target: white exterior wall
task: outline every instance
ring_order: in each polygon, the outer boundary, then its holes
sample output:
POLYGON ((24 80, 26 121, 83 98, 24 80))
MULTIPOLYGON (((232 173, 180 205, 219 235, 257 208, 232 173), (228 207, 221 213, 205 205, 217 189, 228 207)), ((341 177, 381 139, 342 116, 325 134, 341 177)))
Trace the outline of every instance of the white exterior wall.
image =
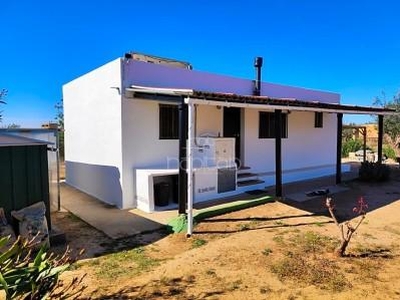
MULTIPOLYGON (((141 61, 130 60, 123 61, 124 69, 124 73, 123 86, 126 88, 132 85, 138 85, 152 87, 189 89, 212 92, 233 93, 241 95, 252 95, 254 85, 252 80, 233 77, 193 70, 184 69, 166 66, 165 65, 148 63, 141 61)), ((340 95, 336 93, 320 91, 276 84, 263 82, 261 88, 261 95, 278 98, 293 98, 306 101, 319 101, 325 103, 340 103, 340 95)))
POLYGON ((197 119, 196 132, 197 136, 209 136, 214 137, 223 136, 223 108, 218 108, 214 106, 204 105, 198 105, 197 108, 197 119))
MULTIPOLYGON (((302 179, 302 172, 308 172, 313 168, 336 166, 336 132, 337 120, 335 114, 323 113, 323 128, 314 128, 314 112, 291 112, 288 116, 288 138, 282 139, 282 159, 283 181, 288 182, 302 179), (297 175, 286 175, 292 172, 297 173, 297 175)), ((250 109, 246 109, 244 118, 246 123, 244 136, 245 144, 245 149, 244 164, 252 168, 255 173, 271 173, 275 172, 275 139, 258 139, 259 117, 259 110, 250 109)), ((273 184, 276 182, 268 182, 268 184, 273 184)), ((315 174, 319 173, 316 170, 315 174)))
POLYGON ((63 86, 65 136, 66 183, 96 197, 105 202, 122 208, 122 192, 123 188, 121 176, 122 164, 121 108, 121 96, 119 92, 121 88, 121 60, 117 59, 63 86))
POLYGON ((336 132, 337 126, 337 118, 335 114, 323 113, 323 128, 314 128, 314 112, 293 112, 288 115, 288 139, 283 139, 282 148, 283 169, 289 170, 303 168, 309 168, 326 165, 336 165, 336 148, 337 136, 336 132))
MULTIPOLYGON (((123 175, 123 199, 124 207, 134 207, 137 205, 136 182, 136 169, 178 169, 179 140, 159 140, 159 106, 160 102, 148 100, 132 99, 124 98, 122 104, 122 115, 123 175)), ((196 130, 199 136, 216 136, 222 132, 222 110, 212 106, 199 106, 197 112, 198 125, 196 130)))
MULTIPOLYGON (((136 193, 135 189, 136 169, 173 169, 177 167, 178 155, 178 140, 158 140, 158 108, 159 102, 146 100, 124 99, 124 127, 124 176, 127 180, 124 184, 127 197, 125 203, 135 207, 136 193), (136 122, 140 122, 141 126, 131 126, 136 122)), ((283 181, 288 182, 304 179, 304 176, 315 177, 321 172, 321 176, 334 173, 336 161, 336 114, 323 114, 323 128, 314 128, 314 112, 291 112, 288 116, 288 138, 282 140, 283 181)), ((265 185, 274 184, 275 163, 275 139, 258 139, 259 119, 259 110, 253 109, 244 109, 244 134, 242 138, 244 150, 243 164, 250 167, 252 172, 261 174, 260 177, 266 181, 265 185)), ((218 136, 218 133, 222 133, 223 121, 222 114, 223 110, 214 106, 204 105, 199 105, 197 111, 197 136, 218 136)))
POLYGON ((123 165, 124 207, 136 207, 136 169, 178 169, 178 148, 179 144, 178 140, 159 140, 159 102, 150 100, 130 99, 123 99, 122 106, 122 141, 123 149, 122 153, 123 165))

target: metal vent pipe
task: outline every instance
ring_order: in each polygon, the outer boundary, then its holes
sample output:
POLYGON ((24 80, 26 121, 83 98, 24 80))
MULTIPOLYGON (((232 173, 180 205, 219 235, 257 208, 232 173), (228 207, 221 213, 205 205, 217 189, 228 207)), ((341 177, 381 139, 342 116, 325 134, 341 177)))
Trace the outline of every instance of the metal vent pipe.
POLYGON ((258 96, 260 96, 261 92, 261 70, 263 62, 263 58, 261 57, 256 57, 254 61, 254 65, 256 73, 256 79, 254 80, 254 84, 253 95, 258 96))

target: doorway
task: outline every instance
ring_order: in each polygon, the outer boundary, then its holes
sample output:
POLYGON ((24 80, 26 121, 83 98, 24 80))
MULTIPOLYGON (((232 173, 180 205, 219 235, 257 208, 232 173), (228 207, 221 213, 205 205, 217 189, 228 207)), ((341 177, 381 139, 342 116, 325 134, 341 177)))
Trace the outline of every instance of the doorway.
POLYGON ((223 137, 235 137, 235 160, 237 165, 240 166, 241 164, 241 108, 233 107, 224 107, 223 116, 223 137))

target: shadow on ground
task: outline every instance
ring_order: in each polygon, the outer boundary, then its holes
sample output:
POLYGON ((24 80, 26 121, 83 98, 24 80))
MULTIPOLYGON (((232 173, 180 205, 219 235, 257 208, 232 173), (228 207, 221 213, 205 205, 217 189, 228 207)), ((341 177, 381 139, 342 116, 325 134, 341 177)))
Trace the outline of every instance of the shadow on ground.
MULTIPOLYGON (((332 196, 339 221, 342 222, 356 217, 356 213, 353 213, 353 209, 356 205, 358 200, 362 195, 368 204, 367 212, 371 212, 385 206, 397 201, 400 199, 400 167, 392 165, 391 167, 391 176, 389 180, 385 182, 363 182, 357 179, 343 182, 341 185, 348 188, 348 190, 337 193, 332 196)), ((310 212, 311 214, 329 216, 329 213, 325 205, 326 196, 319 196, 303 202, 298 202, 288 199, 280 201, 296 208, 310 212)), ((315 186, 315 190, 320 187, 315 186)))

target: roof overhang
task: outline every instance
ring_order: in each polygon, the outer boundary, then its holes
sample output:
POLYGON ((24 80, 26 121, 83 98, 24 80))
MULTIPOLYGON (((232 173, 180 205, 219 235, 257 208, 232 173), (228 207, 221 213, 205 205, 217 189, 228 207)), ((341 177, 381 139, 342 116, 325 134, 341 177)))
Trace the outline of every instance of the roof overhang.
POLYGON ((254 96, 200 91, 188 89, 178 89, 160 88, 137 86, 132 86, 125 91, 132 93, 132 97, 139 98, 169 101, 177 101, 183 98, 186 103, 205 105, 232 107, 246 107, 255 109, 270 110, 304 111, 334 113, 353 114, 386 115, 391 115, 397 112, 391 109, 377 107, 365 106, 344 105, 337 103, 326 103, 318 101, 308 101, 291 98, 273 98, 265 96, 254 96))

